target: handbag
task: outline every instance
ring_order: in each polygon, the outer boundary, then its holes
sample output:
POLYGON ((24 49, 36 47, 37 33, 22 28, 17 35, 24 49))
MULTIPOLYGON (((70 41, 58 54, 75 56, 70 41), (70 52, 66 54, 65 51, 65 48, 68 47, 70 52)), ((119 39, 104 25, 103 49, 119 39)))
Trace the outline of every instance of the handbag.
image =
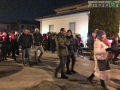
POLYGON ((108 59, 102 60, 100 60, 96 58, 97 60, 98 67, 100 71, 110 70, 108 69, 110 69, 110 65, 108 59))
POLYGON ((116 54, 110 53, 108 55, 108 59, 114 59, 115 55, 116 54))

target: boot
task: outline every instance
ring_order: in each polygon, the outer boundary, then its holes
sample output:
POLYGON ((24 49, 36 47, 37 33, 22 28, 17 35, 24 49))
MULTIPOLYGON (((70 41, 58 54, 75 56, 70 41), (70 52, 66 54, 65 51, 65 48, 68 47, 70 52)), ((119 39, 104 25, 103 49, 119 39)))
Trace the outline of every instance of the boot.
POLYGON ((104 90, 108 90, 104 82, 105 81, 100 79, 101 85, 102 86, 104 90))
POLYGON ((61 78, 64 79, 68 79, 68 76, 64 75, 66 74, 61 74, 61 78))
POLYGON ((66 74, 70 75, 73 74, 69 71, 71 70, 67 70, 66 74))
POLYGON ((29 62, 29 66, 32 67, 33 65, 33 63, 31 62, 29 62))
POLYGON ((38 62, 41 63, 42 63, 40 59, 41 58, 38 58, 38 62))
POLYGON ((56 79, 57 77, 57 73, 55 71, 54 76, 56 79))
POLYGON ((92 81, 95 75, 93 74, 92 73, 90 77, 87 77, 87 79, 90 83, 94 84, 93 83, 92 81))
POLYGON ((74 70, 71 70, 72 73, 78 73, 74 70))

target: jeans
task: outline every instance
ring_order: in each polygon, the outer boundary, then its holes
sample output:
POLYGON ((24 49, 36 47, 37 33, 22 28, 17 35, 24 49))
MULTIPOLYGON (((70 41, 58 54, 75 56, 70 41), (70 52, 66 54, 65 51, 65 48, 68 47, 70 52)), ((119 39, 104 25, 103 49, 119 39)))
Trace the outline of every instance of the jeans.
POLYGON ((58 66, 55 71, 56 75, 61 67, 61 75, 64 75, 65 74, 64 71, 65 66, 67 58, 67 56, 62 57, 58 58, 60 59, 60 62, 58 66))
POLYGON ((24 65, 25 63, 24 59, 25 57, 25 52, 27 52, 28 60, 29 62, 33 62, 31 61, 30 48, 25 48, 27 49, 22 49, 22 60, 24 65))
POLYGON ((70 54, 72 55, 67 56, 67 60, 66 64, 67 68, 67 72, 71 71, 70 70, 69 67, 70 61, 70 57, 72 59, 72 63, 71 70, 74 70, 74 67, 76 60, 74 53, 70 54))
POLYGON ((41 52, 38 58, 39 60, 41 58, 44 52, 43 46, 42 45, 40 46, 35 46, 35 50, 34 48, 35 54, 35 61, 37 58, 37 51, 40 50, 41 52))
POLYGON ((80 53, 82 56, 82 50, 81 46, 78 46, 77 55, 78 58, 80 53))

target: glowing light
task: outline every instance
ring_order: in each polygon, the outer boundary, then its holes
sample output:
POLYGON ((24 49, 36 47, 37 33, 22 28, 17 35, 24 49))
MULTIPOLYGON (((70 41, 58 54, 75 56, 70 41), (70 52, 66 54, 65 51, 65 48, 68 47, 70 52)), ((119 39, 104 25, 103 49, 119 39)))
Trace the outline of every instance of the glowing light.
POLYGON ((4 39, 5 39, 5 37, 1 37, 4 39))
POLYGON ((108 43, 111 44, 112 44, 113 40, 108 40, 108 43))
POLYGON ((11 38, 11 36, 8 37, 11 38))

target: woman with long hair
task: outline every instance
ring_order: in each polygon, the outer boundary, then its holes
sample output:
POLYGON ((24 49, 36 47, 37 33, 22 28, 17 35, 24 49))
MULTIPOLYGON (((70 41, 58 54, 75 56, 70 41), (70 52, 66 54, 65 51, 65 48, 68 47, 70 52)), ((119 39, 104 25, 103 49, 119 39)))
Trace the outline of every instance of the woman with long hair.
POLYGON ((69 75, 73 73, 77 73, 76 72, 74 69, 75 64, 76 60, 75 54, 74 50, 75 40, 73 37, 72 32, 73 31, 69 30, 67 32, 66 38, 70 43, 70 45, 68 47, 69 55, 67 57, 66 68, 67 66, 67 74, 69 74, 69 75), (72 61, 71 68, 71 70, 69 66, 70 64, 70 58, 72 61))
POLYGON ((99 78, 101 83, 101 85, 103 88, 103 89, 107 90, 106 86, 104 81, 107 80, 111 79, 110 78, 110 68, 109 63, 107 58, 108 56, 108 52, 106 51, 110 51, 109 46, 110 48, 110 43, 109 45, 108 41, 106 37, 106 33, 102 30, 99 30, 97 33, 97 39, 94 44, 94 58, 95 62, 94 73, 90 75, 87 79, 92 83, 92 81, 94 77, 95 76, 99 78))

